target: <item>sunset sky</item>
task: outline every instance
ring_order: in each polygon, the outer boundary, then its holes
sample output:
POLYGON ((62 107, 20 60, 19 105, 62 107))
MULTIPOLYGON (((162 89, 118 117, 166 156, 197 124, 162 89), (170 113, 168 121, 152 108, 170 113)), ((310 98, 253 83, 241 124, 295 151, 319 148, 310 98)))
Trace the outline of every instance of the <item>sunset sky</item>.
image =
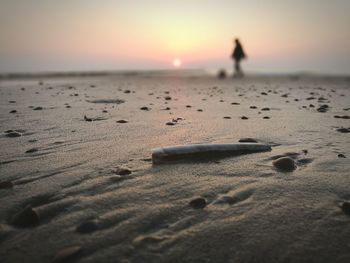
POLYGON ((248 60, 242 65, 248 72, 298 72, 302 71, 341 74, 350 74, 350 0, 247 0, 243 1, 233 0, 61 0, 0 0, 0 72, 72 71, 91 70, 153 69, 184 68, 203 68, 208 69, 231 68, 230 56, 233 46, 233 38, 239 37, 248 56, 248 60))

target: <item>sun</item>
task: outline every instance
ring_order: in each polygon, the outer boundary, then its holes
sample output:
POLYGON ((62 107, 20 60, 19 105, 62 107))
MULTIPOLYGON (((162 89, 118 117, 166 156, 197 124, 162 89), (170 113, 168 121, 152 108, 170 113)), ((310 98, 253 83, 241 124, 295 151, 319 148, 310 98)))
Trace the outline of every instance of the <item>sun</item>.
POLYGON ((177 58, 173 60, 173 65, 176 69, 177 68, 181 67, 182 63, 183 62, 179 59, 177 58))

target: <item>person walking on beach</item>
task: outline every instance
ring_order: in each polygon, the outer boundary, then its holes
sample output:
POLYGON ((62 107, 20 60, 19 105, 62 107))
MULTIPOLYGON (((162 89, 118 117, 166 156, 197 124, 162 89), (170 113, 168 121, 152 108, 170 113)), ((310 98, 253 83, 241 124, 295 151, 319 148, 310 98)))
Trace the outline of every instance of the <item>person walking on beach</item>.
POLYGON ((235 47, 231 57, 234 61, 234 77, 243 77, 244 74, 243 73, 240 66, 240 63, 242 59, 246 58, 246 55, 239 40, 239 39, 236 38, 235 41, 235 47))

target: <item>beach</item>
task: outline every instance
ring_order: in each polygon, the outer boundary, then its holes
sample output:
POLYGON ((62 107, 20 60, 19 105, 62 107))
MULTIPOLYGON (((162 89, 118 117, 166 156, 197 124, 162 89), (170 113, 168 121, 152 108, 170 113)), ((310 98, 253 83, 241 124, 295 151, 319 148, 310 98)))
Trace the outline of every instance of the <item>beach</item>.
POLYGON ((108 262, 350 262, 350 217, 341 205, 350 200, 350 139, 350 78, 315 75, 285 76, 253 76, 219 79, 209 74, 185 74, 172 71, 163 73, 140 72, 98 75, 13 77, 0 79, 0 182, 6 182, 0 190, 0 262, 108 262), (250 138, 272 147, 271 151, 240 155, 191 160, 191 158, 158 164, 152 163, 152 148, 203 143, 238 143, 241 138, 250 138), (286 155, 295 162, 296 169, 288 172, 274 168, 273 161, 286 155), (197 197, 205 202, 203 208, 189 205, 197 197), (25 209, 30 216, 21 217, 25 209))

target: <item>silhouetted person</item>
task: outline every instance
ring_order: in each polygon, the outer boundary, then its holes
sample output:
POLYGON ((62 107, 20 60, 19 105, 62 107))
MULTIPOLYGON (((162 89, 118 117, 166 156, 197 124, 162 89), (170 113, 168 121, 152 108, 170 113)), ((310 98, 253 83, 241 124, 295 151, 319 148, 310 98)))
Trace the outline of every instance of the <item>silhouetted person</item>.
POLYGON ((231 57, 234 61, 234 72, 235 70, 234 76, 243 76, 243 73, 240 66, 240 63, 242 59, 246 58, 246 56, 243 49, 241 44, 239 40, 237 39, 235 39, 235 47, 233 52, 231 56, 231 57))

